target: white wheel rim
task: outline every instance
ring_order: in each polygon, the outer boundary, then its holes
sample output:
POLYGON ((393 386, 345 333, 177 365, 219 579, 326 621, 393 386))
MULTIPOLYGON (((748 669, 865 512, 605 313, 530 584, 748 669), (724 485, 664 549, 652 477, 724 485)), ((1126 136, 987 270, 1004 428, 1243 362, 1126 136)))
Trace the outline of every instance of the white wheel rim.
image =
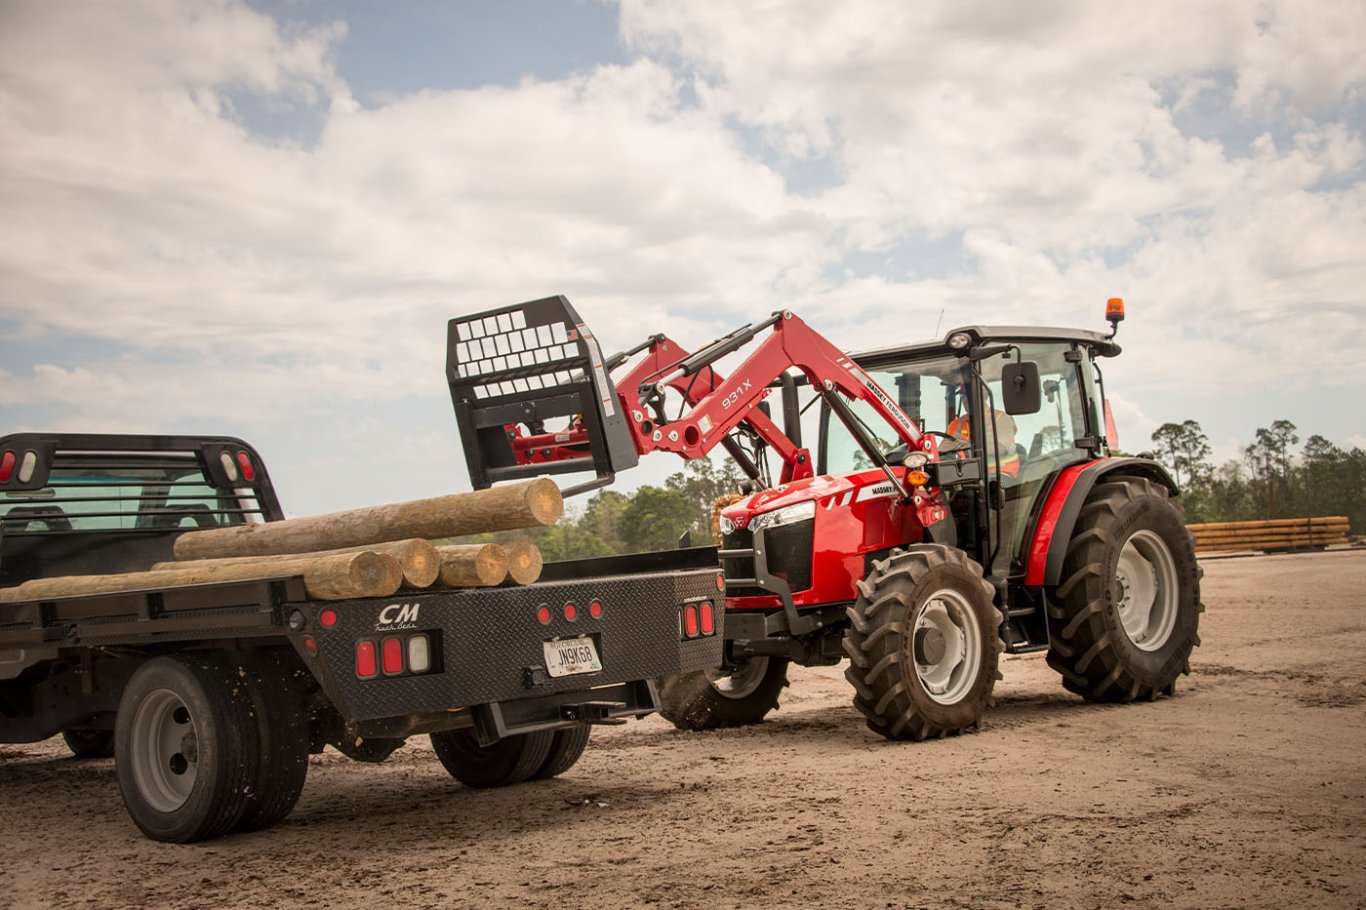
POLYGON ((931 594, 916 618, 912 631, 911 656, 918 682, 931 699, 941 704, 950 705, 958 703, 970 692, 978 675, 981 664, 981 637, 971 604, 957 591, 944 589, 931 594))
POLYGON ((1178 587, 1174 560, 1165 542, 1153 531, 1141 530, 1134 533, 1123 545, 1116 568, 1116 593, 1119 618, 1125 634, 1135 646, 1144 651, 1157 651, 1170 639, 1177 615, 1178 587))
POLYGON ((732 673, 714 669, 705 672, 714 690, 720 695, 729 699, 740 700, 752 695, 762 683, 766 675, 769 663, 769 657, 752 657, 746 661, 744 665, 732 673))
POLYGON ((193 719, 183 701, 171 690, 159 689, 148 694, 137 707, 132 724, 129 761, 139 793, 149 806, 158 812, 169 813, 179 809, 189 797, 197 777, 197 737, 193 719))

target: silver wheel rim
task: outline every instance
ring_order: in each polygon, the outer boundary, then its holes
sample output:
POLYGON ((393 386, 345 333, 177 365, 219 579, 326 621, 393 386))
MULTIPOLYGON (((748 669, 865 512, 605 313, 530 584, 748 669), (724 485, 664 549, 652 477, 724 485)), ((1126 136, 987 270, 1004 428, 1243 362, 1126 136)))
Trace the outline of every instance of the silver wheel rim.
POLYGON ((149 806, 158 812, 169 813, 179 809, 189 797, 197 777, 197 738, 194 722, 186 705, 173 691, 158 689, 148 694, 137 707, 133 720, 129 760, 139 793, 149 806))
POLYGON ((1177 615, 1178 587, 1174 560, 1165 542, 1153 531, 1141 530, 1134 533, 1123 545, 1116 568, 1116 591, 1118 615, 1124 632, 1134 645, 1144 651, 1157 651, 1170 639, 1177 615))
POLYGON ((972 689, 980 670, 982 641, 972 606, 966 598, 957 591, 944 589, 931 594, 917 616, 912 630, 911 655, 918 682, 929 697, 940 704, 951 705, 960 702, 972 689))
POLYGON ((723 670, 707 670, 706 674, 714 690, 723 697, 736 700, 747 698, 759 688, 765 678, 769 663, 769 657, 752 657, 739 669, 730 673, 723 670))

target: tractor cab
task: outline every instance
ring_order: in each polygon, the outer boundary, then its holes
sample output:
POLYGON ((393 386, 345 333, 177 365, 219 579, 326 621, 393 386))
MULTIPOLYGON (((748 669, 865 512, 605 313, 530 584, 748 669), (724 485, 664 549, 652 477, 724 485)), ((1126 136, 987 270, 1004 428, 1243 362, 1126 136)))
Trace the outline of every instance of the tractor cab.
MULTIPOLYGON (((942 340, 863 352, 852 356, 926 435, 935 437, 940 464, 929 466, 944 491, 953 520, 954 540, 940 541, 967 550, 997 582, 1024 576, 1028 542, 1025 538, 1044 493, 1065 468, 1108 455, 1116 443, 1105 403, 1098 359, 1119 354, 1119 345, 1102 332, 1055 328, 966 326, 952 330, 942 340)), ((831 419, 828 409, 821 415, 817 474, 841 474, 869 466, 867 456, 843 423, 831 419)), ((857 401, 850 406, 868 428, 879 425, 865 404, 857 401)), ((891 449, 888 460, 904 459, 907 452, 891 449)))

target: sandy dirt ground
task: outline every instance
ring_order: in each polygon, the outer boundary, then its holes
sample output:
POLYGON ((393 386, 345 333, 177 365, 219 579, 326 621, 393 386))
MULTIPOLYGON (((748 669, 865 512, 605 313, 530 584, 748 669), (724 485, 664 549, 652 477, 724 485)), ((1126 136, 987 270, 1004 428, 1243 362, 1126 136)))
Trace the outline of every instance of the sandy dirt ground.
POLYGON ((464 789, 447 777, 423 738, 380 765, 359 765, 329 751, 313 758, 308 783, 296 811, 276 829, 183 847, 145 841, 122 812, 111 760, 72 760, 59 741, 0 748, 0 907, 315 908, 811 907, 863 908, 1366 907, 1366 550, 1206 561, 1202 643, 1174 698, 1121 707, 1094 706, 1066 693, 1039 654, 1005 658, 997 702, 980 733, 924 744, 890 744, 869 733, 852 707, 841 669, 795 670, 781 709, 760 727, 706 734, 677 732, 659 717, 597 732, 584 760, 560 779, 492 791, 464 789))

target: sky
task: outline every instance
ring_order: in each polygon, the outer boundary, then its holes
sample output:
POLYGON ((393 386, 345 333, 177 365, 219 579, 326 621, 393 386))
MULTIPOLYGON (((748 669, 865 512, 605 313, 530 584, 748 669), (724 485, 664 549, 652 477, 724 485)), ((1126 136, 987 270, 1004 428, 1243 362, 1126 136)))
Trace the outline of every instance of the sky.
MULTIPOLYGON (((611 351, 662 331, 690 347, 788 308, 847 350, 926 340, 964 323, 1104 327, 1105 299, 1124 297, 1123 355, 1104 367, 1124 449, 1142 450, 1160 423, 1198 420, 1222 462, 1278 418, 1346 447, 1366 445, 1366 38, 1366 5, 1357 0, 986 1, 982 0, 691 0, 481 0, 362 2, 307 0, 0 0, 0 427, 4 430, 206 433, 242 436, 263 452, 288 515, 304 515, 469 489, 444 374, 446 320, 479 310, 564 293, 611 351)), ((647 457, 618 487, 657 481, 683 464, 665 453, 647 457)))

